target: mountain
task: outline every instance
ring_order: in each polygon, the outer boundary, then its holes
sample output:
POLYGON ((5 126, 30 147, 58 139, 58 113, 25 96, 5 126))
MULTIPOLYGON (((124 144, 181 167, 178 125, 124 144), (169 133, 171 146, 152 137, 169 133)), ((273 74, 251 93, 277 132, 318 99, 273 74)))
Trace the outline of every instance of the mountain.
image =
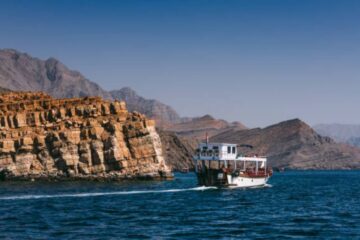
POLYGON ((360 146, 360 140, 359 142, 360 136, 360 125, 350 124, 319 124, 314 126, 314 129, 320 134, 324 136, 328 136, 339 142, 347 143, 356 146, 360 146))
POLYGON ((337 143, 329 137, 321 136, 305 123, 298 119, 294 119, 276 124, 263 129, 259 128, 244 130, 232 130, 226 131, 212 137, 210 141, 223 142, 231 142, 239 144, 241 146, 239 150, 245 154, 255 155, 253 154, 267 155, 270 163, 273 167, 297 169, 345 169, 360 168, 360 149, 345 144, 337 143))
POLYGON ((340 169, 359 168, 360 149, 335 142, 330 137, 322 137, 321 135, 328 135, 355 145, 360 143, 360 130, 354 126, 346 130, 330 131, 326 128, 315 126, 320 135, 303 122, 297 119, 284 122, 261 129, 248 129, 238 121, 232 123, 207 115, 195 118, 182 118, 169 106, 158 101, 143 98, 130 88, 125 88, 109 92, 105 91, 98 85, 90 81, 78 72, 69 69, 59 61, 53 58, 42 60, 14 50, 6 49, 0 51, 0 93, 10 90, 31 91, 44 91, 57 98, 64 98, 84 96, 99 96, 106 99, 117 99, 126 101, 129 111, 138 111, 157 121, 157 126, 163 129, 161 136, 165 153, 166 160, 173 169, 180 169, 186 167, 192 168, 191 156, 197 143, 204 138, 207 132, 212 141, 231 142, 253 146, 254 147, 241 149, 246 153, 253 154, 257 153, 268 155, 270 163, 276 167, 285 167, 299 169, 340 169))
POLYGON ((172 168, 172 170, 176 171, 180 171, 187 168, 193 170, 194 166, 192 158, 194 154, 197 143, 196 141, 179 136, 175 133, 167 131, 159 130, 158 128, 158 132, 160 136, 163 148, 163 152, 167 165, 172 168))
POLYGON ((46 60, 41 60, 24 53, 11 49, 0 50, 0 87, 7 88, 14 91, 43 91, 57 98, 65 98, 91 96, 99 96, 106 99, 115 99, 127 101, 128 108, 132 111, 138 111, 157 121, 158 127, 181 122, 181 119, 174 109, 156 100, 146 99, 140 96, 133 90, 128 87, 108 92, 95 83, 87 79, 80 73, 69 69, 62 63, 54 58, 50 58, 46 60))
POLYGON ((90 81, 78 72, 69 69, 59 61, 53 58, 42 60, 30 56, 30 55, 11 49, 0 50, 0 87, 2 87, 18 91, 43 91, 57 98, 64 98, 90 96, 99 96, 108 99, 112 99, 111 95, 95 83, 90 81))
MULTIPOLYGON (((181 118, 177 112, 169 106, 154 99, 147 99, 140 96, 133 90, 129 87, 125 87, 119 90, 108 92, 95 83, 85 78, 81 73, 69 69, 62 63, 54 58, 50 58, 46 60, 41 60, 24 53, 11 49, 0 50, 0 87, 16 91, 43 91, 57 98, 65 98, 89 96, 99 96, 106 99, 116 99, 126 101, 128 107, 130 111, 137 111, 156 121, 158 127, 169 129, 175 124, 179 124, 185 122, 189 122, 189 124, 182 127, 182 129, 193 124, 197 124, 197 119, 187 118, 181 118)), ((178 129, 181 125, 175 127, 178 129)))
POLYGON ((123 89, 110 91, 112 98, 119 100, 125 101, 129 110, 132 111, 136 111, 146 115, 148 117, 156 120, 157 126, 164 127, 177 123, 181 122, 181 118, 175 110, 169 106, 158 101, 153 99, 146 99, 140 96, 132 89, 128 87, 124 87, 123 89))
POLYGON ((209 137, 231 129, 241 130, 248 129, 242 123, 236 122, 230 123, 224 120, 220 119, 216 119, 208 114, 204 116, 190 119, 187 121, 171 125, 166 130, 174 132, 181 136, 198 140, 203 140, 207 133, 209 137))

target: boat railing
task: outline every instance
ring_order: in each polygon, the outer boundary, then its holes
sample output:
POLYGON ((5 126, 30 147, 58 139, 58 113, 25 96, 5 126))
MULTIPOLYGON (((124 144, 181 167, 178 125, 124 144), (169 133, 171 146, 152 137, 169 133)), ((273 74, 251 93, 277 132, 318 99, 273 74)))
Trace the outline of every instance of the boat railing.
POLYGON ((242 157, 253 158, 266 158, 266 156, 257 154, 237 154, 236 158, 237 157, 238 158, 242 157))
POLYGON ((262 177, 270 175, 272 175, 272 169, 269 167, 265 168, 257 168, 259 169, 253 168, 248 168, 243 171, 240 171, 241 174, 244 175, 251 177, 262 177))

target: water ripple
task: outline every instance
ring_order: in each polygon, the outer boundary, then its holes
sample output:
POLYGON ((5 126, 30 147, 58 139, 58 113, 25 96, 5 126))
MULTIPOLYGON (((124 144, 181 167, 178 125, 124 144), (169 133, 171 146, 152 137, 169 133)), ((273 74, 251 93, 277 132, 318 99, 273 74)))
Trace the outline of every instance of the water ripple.
POLYGON ((350 239, 360 239, 360 230, 357 224, 360 220, 360 193, 357 188, 360 184, 360 171, 333 171, 329 172, 317 171, 307 172, 295 171, 277 174, 272 178, 269 186, 259 189, 220 189, 196 187, 196 178, 193 174, 177 175, 177 180, 164 182, 98 183, 77 182, 67 183, 14 183, 6 182, 0 183, 0 239, 113 239, 133 238, 138 239, 150 238, 161 239, 254 239, 271 239, 306 238, 327 239, 331 238, 350 239))

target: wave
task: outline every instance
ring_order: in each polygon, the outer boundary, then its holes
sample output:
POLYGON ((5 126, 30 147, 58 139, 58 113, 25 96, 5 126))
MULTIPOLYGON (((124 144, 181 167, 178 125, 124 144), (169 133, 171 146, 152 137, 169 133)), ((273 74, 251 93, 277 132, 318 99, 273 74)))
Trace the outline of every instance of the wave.
POLYGON ((244 188, 242 189, 250 188, 251 189, 266 188, 272 188, 273 186, 273 185, 266 183, 267 184, 256 186, 252 186, 244 188))
POLYGON ((169 193, 176 192, 197 191, 203 191, 212 189, 216 189, 216 187, 208 187, 203 186, 199 187, 183 189, 176 189, 154 190, 125 191, 109 192, 102 192, 84 193, 64 194, 42 195, 26 195, 8 196, 0 197, 0 200, 24 200, 35 199, 56 198, 75 198, 92 197, 101 196, 122 195, 144 194, 157 193, 169 193))

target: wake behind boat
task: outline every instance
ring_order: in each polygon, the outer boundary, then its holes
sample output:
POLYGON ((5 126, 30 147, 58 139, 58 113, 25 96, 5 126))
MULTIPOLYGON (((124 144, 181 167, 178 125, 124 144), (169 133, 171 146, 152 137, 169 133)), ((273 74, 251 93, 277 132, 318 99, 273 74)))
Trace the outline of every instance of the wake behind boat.
POLYGON ((267 167, 267 157, 250 156, 244 156, 238 153, 236 144, 224 143, 209 143, 207 138, 206 143, 200 143, 198 148, 194 157, 195 167, 195 171, 197 175, 199 185, 235 188, 265 186, 268 180, 272 175, 272 170, 267 167))

